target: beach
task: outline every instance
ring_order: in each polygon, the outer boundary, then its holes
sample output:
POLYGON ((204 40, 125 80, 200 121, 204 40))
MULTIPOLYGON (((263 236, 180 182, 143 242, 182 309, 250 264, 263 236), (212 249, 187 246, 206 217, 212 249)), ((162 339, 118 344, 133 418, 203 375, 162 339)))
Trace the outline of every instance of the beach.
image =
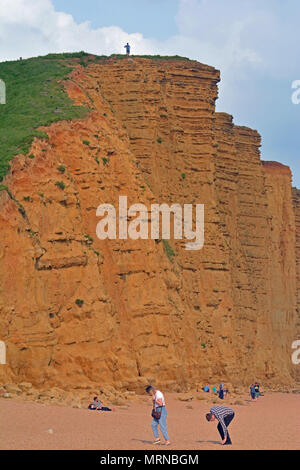
POLYGON ((211 396, 191 399, 174 393, 166 393, 168 416, 168 429, 172 445, 167 447, 163 445, 154 446, 151 425, 151 403, 147 397, 140 396, 127 407, 116 407, 115 412, 103 412, 60 406, 47 405, 12 399, 0 399, 0 450, 24 450, 66 450, 70 449, 95 450, 194 450, 219 450, 223 451, 240 449, 249 450, 291 450, 300 449, 300 394, 271 392, 259 398, 257 402, 251 402, 249 396, 245 394, 238 400, 241 404, 230 404, 229 399, 225 400, 223 405, 231 407, 235 412, 235 417, 229 428, 233 446, 220 446, 220 438, 215 423, 208 423, 205 418, 205 414, 212 407, 211 396))

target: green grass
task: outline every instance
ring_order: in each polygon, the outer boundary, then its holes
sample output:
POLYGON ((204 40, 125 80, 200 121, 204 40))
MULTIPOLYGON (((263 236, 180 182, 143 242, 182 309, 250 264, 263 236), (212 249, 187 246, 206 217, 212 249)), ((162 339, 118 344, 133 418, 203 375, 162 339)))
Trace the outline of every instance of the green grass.
MULTIPOLYGON (((22 153, 27 156, 34 138, 48 139, 48 135, 36 129, 41 126, 48 126, 54 122, 85 117, 90 111, 82 106, 75 106, 63 88, 63 81, 68 79, 68 76, 74 67, 79 64, 85 66, 91 63, 105 63, 111 60, 127 59, 126 55, 114 54, 110 56, 97 56, 81 51, 74 53, 51 54, 30 59, 5 62, 0 62, 0 76, 6 84, 6 105, 0 105, 0 183, 11 167, 9 163, 15 155, 22 153)), ((142 56, 132 56, 138 58, 145 58, 153 60, 190 60, 179 56, 142 56)), ((32 154, 28 157, 33 158, 32 154)))
POLYGON ((170 261, 173 262, 173 258, 177 255, 175 253, 169 244, 167 240, 163 239, 162 240, 166 254, 170 261))
MULTIPOLYGON (((127 54, 113 54, 109 56, 104 55, 100 55, 90 54, 83 51, 72 53, 52 53, 45 56, 42 58, 53 59, 80 59, 79 63, 83 61, 91 62, 100 61, 106 61, 110 59, 127 59, 127 54)), ((190 61, 189 58, 177 55, 171 56, 149 55, 131 55, 131 57, 136 58, 142 58, 154 60, 172 60, 170 61, 178 60, 180 61, 185 60, 190 61)))
MULTIPOLYGON (((142 58, 154 60, 161 60, 180 61, 184 60, 189 61, 191 60, 189 58, 176 55, 174 56, 170 56, 150 55, 131 55, 132 58, 142 58)), ((113 54, 109 57, 111 58, 118 59, 127 59, 127 56, 122 54, 113 54)))
POLYGON ((52 55, 24 60, 0 63, 0 77, 6 82, 6 105, 0 105, 0 182, 10 168, 9 163, 14 156, 19 153, 27 154, 34 137, 38 137, 48 139, 48 135, 36 129, 41 126, 47 126, 56 121, 76 119, 84 117, 88 113, 87 109, 81 106, 75 106, 63 88, 62 81, 66 79, 76 63, 71 64, 68 59, 77 55, 52 55))
POLYGON ((62 190, 66 189, 65 188, 65 183, 60 181, 58 181, 54 184, 62 190))
POLYGON ((84 236, 89 242, 93 243, 94 239, 88 234, 85 234, 84 236))

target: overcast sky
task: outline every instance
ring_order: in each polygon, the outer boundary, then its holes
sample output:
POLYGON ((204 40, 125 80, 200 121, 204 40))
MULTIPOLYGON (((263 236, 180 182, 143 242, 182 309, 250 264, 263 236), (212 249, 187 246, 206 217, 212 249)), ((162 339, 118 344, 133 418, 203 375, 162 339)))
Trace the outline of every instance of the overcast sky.
POLYGON ((217 110, 232 113, 236 124, 249 126, 258 130, 262 135, 262 160, 276 160, 290 166, 294 176, 294 184, 300 188, 300 104, 292 103, 292 83, 300 78, 299 46, 300 42, 300 0, 118 0, 0 0, 0 61, 46 54, 50 52, 83 51, 99 54, 124 53, 124 44, 129 40, 134 54, 182 55, 212 65, 221 70, 221 81, 217 110))

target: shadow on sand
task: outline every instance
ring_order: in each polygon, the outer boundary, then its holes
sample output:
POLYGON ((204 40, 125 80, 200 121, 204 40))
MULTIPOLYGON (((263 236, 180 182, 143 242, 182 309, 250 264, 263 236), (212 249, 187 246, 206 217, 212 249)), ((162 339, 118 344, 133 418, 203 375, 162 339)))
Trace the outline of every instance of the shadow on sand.
POLYGON ((219 441, 207 440, 201 440, 199 441, 195 441, 198 443, 209 443, 218 445, 222 445, 221 444, 219 441))
MULTIPOLYGON (((137 441, 142 443, 145 444, 151 444, 149 445, 153 444, 153 441, 144 440, 142 439, 132 438, 133 441, 137 441)), ((159 445, 158 443, 156 446, 159 445)))

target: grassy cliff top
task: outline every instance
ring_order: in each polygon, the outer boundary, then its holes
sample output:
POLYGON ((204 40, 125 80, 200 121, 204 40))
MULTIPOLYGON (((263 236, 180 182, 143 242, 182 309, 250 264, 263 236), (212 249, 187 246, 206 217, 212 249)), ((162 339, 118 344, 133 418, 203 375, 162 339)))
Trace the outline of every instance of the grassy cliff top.
MULTIPOLYGON (((0 76, 6 85, 6 105, 0 105, 0 183, 10 168, 9 162, 16 155, 20 153, 27 155, 34 137, 48 138, 47 134, 42 133, 37 130, 40 126, 47 126, 54 122, 64 120, 70 120, 84 117, 89 111, 83 107, 75 106, 66 93, 63 86, 63 80, 67 79, 73 68, 79 64, 85 67, 91 63, 104 63, 108 61, 125 59, 126 55, 98 56, 81 52, 75 53, 49 54, 45 56, 23 60, 0 62, 0 76)), ((167 57, 159 56, 133 56, 137 58, 147 58, 155 60, 189 60, 178 56, 167 57)))
POLYGON ((68 59, 50 57, 46 56, 24 60, 0 63, 0 76, 6 85, 6 105, 0 105, 0 182, 10 168, 9 161, 18 153, 27 154, 34 137, 48 137, 47 135, 37 131, 38 126, 46 126, 56 121, 83 117, 87 111, 82 107, 75 106, 68 96, 63 87, 62 81, 68 78, 68 76, 75 64, 68 59))

